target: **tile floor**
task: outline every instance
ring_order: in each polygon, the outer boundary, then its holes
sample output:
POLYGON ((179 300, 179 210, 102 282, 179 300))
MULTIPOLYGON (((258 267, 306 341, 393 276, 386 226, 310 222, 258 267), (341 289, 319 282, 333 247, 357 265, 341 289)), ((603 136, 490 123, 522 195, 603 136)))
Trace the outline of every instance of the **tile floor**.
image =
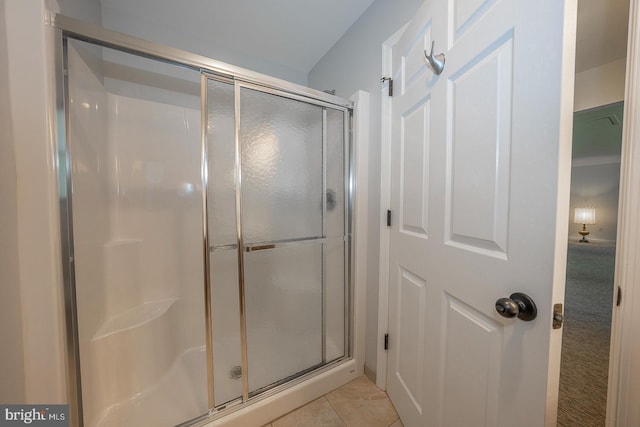
POLYGON ((330 426, 343 427, 403 427, 394 408, 385 392, 380 390, 364 375, 347 384, 278 419, 264 427, 326 427, 330 426))

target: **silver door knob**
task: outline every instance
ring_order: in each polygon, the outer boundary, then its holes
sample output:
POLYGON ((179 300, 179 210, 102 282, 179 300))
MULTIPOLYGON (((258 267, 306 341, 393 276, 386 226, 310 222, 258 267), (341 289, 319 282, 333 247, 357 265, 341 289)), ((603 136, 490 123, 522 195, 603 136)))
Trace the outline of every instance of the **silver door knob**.
POLYGON ((517 317, 522 320, 526 321, 530 321, 536 318, 537 314, 537 307, 531 298, 527 295, 523 293, 512 293, 509 298, 501 298, 496 301, 495 306, 497 312, 504 317, 509 318, 517 317))

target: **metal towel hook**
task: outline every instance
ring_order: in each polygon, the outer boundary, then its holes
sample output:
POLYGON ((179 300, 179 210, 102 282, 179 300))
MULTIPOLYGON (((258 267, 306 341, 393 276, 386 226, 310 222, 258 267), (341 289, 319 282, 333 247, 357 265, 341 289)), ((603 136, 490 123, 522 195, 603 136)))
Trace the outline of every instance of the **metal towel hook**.
POLYGON ((444 52, 436 55, 433 54, 434 50, 435 41, 432 41, 431 51, 428 55, 426 49, 424 52, 425 57, 427 60, 429 66, 433 73, 437 75, 441 74, 444 68, 445 62, 445 57, 444 52))

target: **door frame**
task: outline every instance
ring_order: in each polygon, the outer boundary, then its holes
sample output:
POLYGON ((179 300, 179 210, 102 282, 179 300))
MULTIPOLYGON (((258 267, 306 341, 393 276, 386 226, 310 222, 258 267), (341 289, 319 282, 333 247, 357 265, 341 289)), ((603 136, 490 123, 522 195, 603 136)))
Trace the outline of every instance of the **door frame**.
POLYGON ((625 84, 623 129, 620 178, 620 199, 618 211, 618 223, 616 247, 615 284, 622 289, 622 298, 620 306, 614 306, 612 320, 607 408, 607 426, 640 424, 640 408, 631 402, 637 402, 640 397, 640 361, 639 357, 640 339, 635 331, 640 325, 640 287, 637 283, 640 279, 640 269, 635 267, 640 261, 640 247, 635 243, 640 233, 640 217, 638 213, 640 205, 640 153, 636 148, 640 143, 640 129, 636 124, 640 119, 640 98, 636 95, 640 89, 640 4, 635 0, 631 0, 630 5, 625 84))
MULTIPOLYGON (((627 56, 620 180, 620 202, 618 212, 618 221, 615 281, 623 290, 622 304, 613 310, 607 406, 607 426, 640 424, 640 409, 629 403, 640 401, 640 339, 636 332, 640 324, 640 284, 640 268, 635 268, 640 262, 640 246, 635 243, 640 233, 640 149, 634 149, 640 143, 640 126, 635 126, 640 120, 640 98, 635 95, 640 92, 640 1, 630 0, 627 56)), ((390 230, 386 225, 387 210, 390 206, 391 98, 387 95, 389 83, 383 83, 381 90, 381 109, 380 123, 381 141, 380 238, 378 306, 376 384, 381 389, 386 390, 387 364, 387 352, 384 348, 384 337, 388 330, 389 308, 389 242, 390 230)), ((382 77, 389 77, 392 72, 390 64, 392 48, 406 29, 407 24, 382 43, 382 77)))
MULTIPOLYGON (((383 390, 386 390, 387 365, 387 351, 384 347, 384 338, 388 331, 389 309, 389 262, 390 228, 386 226, 387 220, 387 209, 390 209, 391 201, 391 142, 392 138, 391 113, 392 100, 388 95, 389 89, 387 80, 382 86, 380 94, 381 98, 381 118, 380 122, 381 142, 381 161, 380 216, 379 279, 377 342, 377 348, 376 385, 383 390)), ((393 76, 391 63, 393 46, 397 43, 410 23, 407 23, 382 43, 382 76, 387 77, 393 76)))

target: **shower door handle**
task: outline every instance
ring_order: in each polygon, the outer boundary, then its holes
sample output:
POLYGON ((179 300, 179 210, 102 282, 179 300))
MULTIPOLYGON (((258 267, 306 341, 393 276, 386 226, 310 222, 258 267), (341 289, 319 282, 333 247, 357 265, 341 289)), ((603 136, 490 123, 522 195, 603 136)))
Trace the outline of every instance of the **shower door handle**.
POLYGON ((277 246, 274 244, 263 244, 265 245, 250 246, 246 246, 245 249, 246 252, 251 252, 264 250, 273 249, 277 246))
POLYGON ((250 243, 242 246, 242 252, 253 252, 288 247, 294 247, 307 244, 320 244, 325 243, 329 240, 335 238, 317 237, 310 237, 306 238, 298 238, 268 242, 250 243))

